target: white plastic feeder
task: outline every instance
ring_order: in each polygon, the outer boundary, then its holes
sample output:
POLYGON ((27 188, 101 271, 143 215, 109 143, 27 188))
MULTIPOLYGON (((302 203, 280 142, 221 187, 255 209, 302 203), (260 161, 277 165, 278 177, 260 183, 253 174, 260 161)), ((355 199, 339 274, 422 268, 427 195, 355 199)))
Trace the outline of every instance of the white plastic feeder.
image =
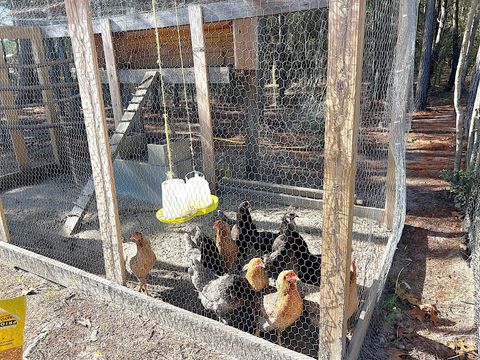
POLYGON ((181 218, 189 215, 190 213, 195 212, 195 209, 189 206, 189 202, 187 196, 186 188, 186 184, 183 179, 171 179, 165 180, 162 184, 162 195, 163 215, 165 219, 172 219, 181 218))
POLYGON ((190 207, 193 207, 198 210, 209 206, 213 203, 209 185, 203 174, 196 171, 186 174, 186 185, 188 202, 190 207), (190 174, 193 174, 193 177, 188 178, 190 174))

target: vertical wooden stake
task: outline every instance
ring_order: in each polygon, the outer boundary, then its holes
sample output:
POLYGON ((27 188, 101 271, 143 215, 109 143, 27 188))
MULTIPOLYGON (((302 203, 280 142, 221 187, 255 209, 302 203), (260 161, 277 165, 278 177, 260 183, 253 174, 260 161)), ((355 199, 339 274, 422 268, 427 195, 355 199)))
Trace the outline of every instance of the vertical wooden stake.
MULTIPOLYGON (((9 131, 16 159, 20 169, 24 169, 30 167, 30 162, 24 136, 23 131, 19 129, 10 129, 9 131)), ((3 43, 0 42, 1 47, 0 48, 0 85, 5 87, 10 86, 10 80, 9 78, 8 69, 4 67, 6 63, 3 52, 3 43)), ((0 91, 0 101, 2 105, 7 107, 16 105, 14 93, 11 91, 0 91)), ((18 125, 19 121, 18 111, 12 108, 4 111, 7 123, 11 125, 18 125)), ((4 38, 0 27, 0 39, 4 38)))
MULTIPOLYGON (((36 63, 43 64, 47 61, 43 41, 43 36, 39 27, 32 28, 31 38, 33 58, 36 63)), ((42 90, 42 97, 44 102, 46 118, 49 124, 53 124, 57 122, 58 118, 55 106, 52 89, 42 90)), ((59 128, 55 127, 49 129, 55 163, 60 166, 62 160, 61 146, 60 139, 60 133, 59 128)), ((40 85, 49 86, 50 84, 50 80, 48 68, 44 66, 39 66, 37 72, 40 85)))
POLYGON ((119 80, 112 35, 111 24, 111 19, 106 19, 102 21, 101 32, 103 48, 105 59, 106 70, 108 78, 112 106, 115 125, 117 127, 123 115, 123 110, 122 99, 119 80))
POLYGON ((10 235, 8 225, 4 211, 3 203, 1 197, 0 200, 0 241, 10 242, 10 235))
POLYGON ((213 139, 210 98, 207 62, 206 64, 205 44, 202 9, 201 5, 190 5, 188 9, 192 44, 193 57, 198 109, 202 150, 204 174, 212 189, 216 189, 217 185, 216 169, 215 166, 216 162, 213 139))
POLYGON ((106 278, 120 283, 125 283, 125 266, 123 258, 123 248, 116 192, 106 119, 96 52, 93 34, 93 28, 89 0, 65 0, 68 23, 78 80, 91 160, 93 180, 96 196, 100 231, 103 247, 106 272, 106 278))
POLYGON ((325 137, 325 159, 322 252, 320 297, 321 301, 320 324, 320 347, 322 355, 329 359, 343 359, 345 354, 347 325, 346 311, 351 254, 357 143, 359 116, 360 112, 360 97, 362 69, 365 13, 365 0, 330 0, 329 5, 328 58, 327 83, 327 111, 325 137))
POLYGON ((393 224, 396 195, 396 166, 392 151, 394 151, 392 137, 396 135, 391 133, 390 135, 391 139, 388 154, 387 170, 386 181, 386 190, 385 213, 385 224, 388 230, 392 230, 393 224))

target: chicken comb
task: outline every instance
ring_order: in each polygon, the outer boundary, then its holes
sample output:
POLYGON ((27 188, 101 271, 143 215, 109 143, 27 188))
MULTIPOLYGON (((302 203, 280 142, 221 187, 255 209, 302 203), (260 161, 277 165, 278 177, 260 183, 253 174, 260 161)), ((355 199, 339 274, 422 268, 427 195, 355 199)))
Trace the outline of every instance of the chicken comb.
POLYGON ((291 282, 294 278, 298 279, 298 277, 296 273, 294 272, 296 271, 291 270, 287 275, 285 278, 286 281, 291 282))

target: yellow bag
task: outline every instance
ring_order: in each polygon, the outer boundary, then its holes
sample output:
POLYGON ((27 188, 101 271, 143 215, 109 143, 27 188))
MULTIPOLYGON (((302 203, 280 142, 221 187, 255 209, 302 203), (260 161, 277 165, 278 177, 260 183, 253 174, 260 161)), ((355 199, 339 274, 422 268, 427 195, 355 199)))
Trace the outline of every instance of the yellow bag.
POLYGON ((13 360, 22 359, 23 346, 24 340, 24 331, 26 311, 26 296, 21 296, 10 299, 0 299, 0 359, 5 360, 13 360))

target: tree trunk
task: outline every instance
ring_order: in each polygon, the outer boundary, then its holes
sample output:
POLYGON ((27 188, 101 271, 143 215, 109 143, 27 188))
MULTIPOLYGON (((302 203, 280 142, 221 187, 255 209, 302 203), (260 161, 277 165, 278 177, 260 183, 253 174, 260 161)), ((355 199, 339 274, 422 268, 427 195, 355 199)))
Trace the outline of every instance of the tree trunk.
POLYGON ((472 157, 472 162, 475 174, 480 174, 480 133, 479 135, 480 129, 480 119, 477 124, 477 133, 476 140, 474 146, 474 150, 475 150, 473 158, 472 157))
POLYGON ((435 10, 435 0, 427 0, 425 12, 425 18, 423 39, 421 56, 417 81, 416 97, 415 110, 424 110, 426 107, 428 95, 430 65, 432 57, 432 44, 434 32, 435 10))
MULTIPOLYGON (((471 60, 474 47, 475 37, 479 25, 480 17, 480 12, 477 12, 473 21, 472 28, 469 39, 467 52, 465 60, 465 65, 464 69, 462 73, 462 89, 466 88, 465 87, 465 79, 467 75, 471 60)), ((469 120, 467 117, 467 121, 469 120)))
POLYGON ((474 71, 474 73, 471 80, 470 85, 467 102, 466 111, 466 119, 472 119, 473 112, 475 99, 476 99, 477 89, 480 82, 480 46, 478 47, 474 71))
MULTIPOLYGON (((466 163, 467 161, 467 168, 476 163, 476 156, 478 149, 478 145, 480 134, 479 135, 480 121, 480 95, 479 86, 480 84, 477 80, 477 87, 474 89, 470 88, 470 96, 475 98, 474 102, 471 107, 472 107, 470 123, 468 135, 468 141, 466 163)), ((478 62, 480 53, 480 48, 477 55, 477 66, 478 62)))
POLYGON ((455 76, 458 64, 460 50, 459 47, 458 24, 459 4, 459 0, 454 0, 453 13, 453 18, 451 31, 452 41, 452 55, 451 70, 448 83, 445 90, 449 91, 453 88, 455 81, 455 76))
POLYGON ((477 9, 478 0, 472 0, 465 27, 460 55, 457 69, 455 77, 454 103, 456 114, 456 148, 454 166, 454 170, 456 171, 460 170, 463 146, 464 122, 464 116, 462 107, 460 102, 461 98, 462 83, 461 82, 462 75, 466 62, 465 60, 467 52, 470 35, 472 28, 473 19, 477 9))
POLYGON ((432 59, 430 69, 430 78, 433 78, 434 71, 437 66, 438 57, 439 53, 439 44, 441 40, 446 19, 447 11, 446 12, 448 0, 440 0, 440 7, 438 11, 439 13, 438 20, 438 25, 436 34, 435 39, 432 46, 432 59))

